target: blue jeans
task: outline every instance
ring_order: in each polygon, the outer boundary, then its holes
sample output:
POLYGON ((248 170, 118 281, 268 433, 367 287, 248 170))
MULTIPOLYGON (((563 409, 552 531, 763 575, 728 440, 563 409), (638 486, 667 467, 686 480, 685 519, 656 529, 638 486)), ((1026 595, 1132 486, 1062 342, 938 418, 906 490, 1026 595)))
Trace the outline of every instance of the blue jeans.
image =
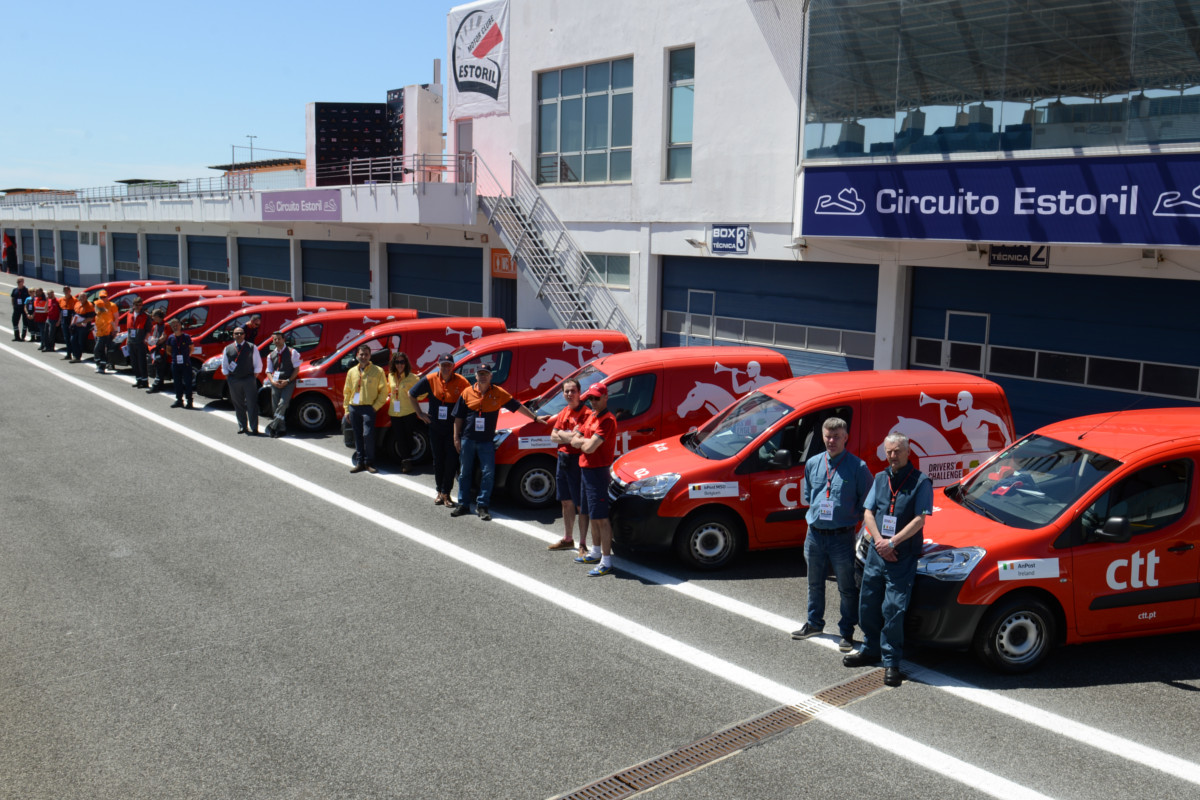
POLYGON ((884 667, 899 667, 903 654, 905 616, 915 576, 919 552, 901 557, 895 562, 886 562, 872 546, 868 550, 860 594, 859 616, 863 639, 862 652, 869 655, 881 654, 884 667))
POLYGON ((807 563, 808 587, 807 621, 810 626, 821 629, 825 627, 826 583, 825 578, 832 564, 840 596, 840 610, 839 631, 842 637, 851 639, 859 617, 859 594, 854 577, 854 553, 856 534, 852 529, 841 533, 825 533, 809 527, 804 547, 804 555, 807 563))
POLYGON ((82 355, 89 331, 88 325, 81 325, 75 326, 71 329, 71 342, 70 351, 74 359, 80 360, 82 355))
POLYGON ((182 400, 185 396, 188 401, 193 400, 193 391, 192 380, 193 376, 191 364, 186 362, 183 364, 178 364, 172 363, 171 368, 175 394, 177 400, 182 400))
POLYGON ((473 481, 474 461, 479 460, 481 472, 479 492, 476 498, 477 506, 489 507, 494 483, 495 462, 494 457, 494 443, 490 441, 481 442, 463 437, 461 444, 461 463, 458 499, 459 504, 469 504, 473 481))
POLYGON ((374 430, 376 411, 372 405, 349 405, 350 421, 355 443, 355 451, 351 462, 356 466, 374 466, 375 460, 375 443, 374 430))

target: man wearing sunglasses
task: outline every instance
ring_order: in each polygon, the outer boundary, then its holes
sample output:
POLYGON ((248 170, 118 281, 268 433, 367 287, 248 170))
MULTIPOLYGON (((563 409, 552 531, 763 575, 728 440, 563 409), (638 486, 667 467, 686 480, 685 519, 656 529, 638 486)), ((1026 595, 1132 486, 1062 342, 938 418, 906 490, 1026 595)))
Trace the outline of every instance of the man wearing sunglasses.
POLYGON ((230 397, 234 406, 238 425, 237 434, 258 435, 257 375, 262 372, 262 361, 256 347, 245 340, 245 330, 239 326, 233 332, 234 340, 222 353, 222 369, 226 375, 230 397))

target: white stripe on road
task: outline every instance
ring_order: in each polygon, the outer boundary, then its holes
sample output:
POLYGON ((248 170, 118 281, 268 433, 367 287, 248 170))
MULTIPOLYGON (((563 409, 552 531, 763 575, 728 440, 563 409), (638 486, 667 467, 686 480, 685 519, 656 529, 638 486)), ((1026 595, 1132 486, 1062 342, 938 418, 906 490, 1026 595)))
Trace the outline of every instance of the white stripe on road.
POLYGON ((362 504, 347 504, 344 497, 330 490, 118 397, 8 346, 0 344, 0 349, 100 398, 305 493, 501 581, 728 682, 786 706, 802 704, 819 712, 816 718, 843 732, 885 751, 996 798, 1042 798, 1046 796, 883 727, 824 704, 803 693, 662 634, 626 618, 480 556, 362 504))

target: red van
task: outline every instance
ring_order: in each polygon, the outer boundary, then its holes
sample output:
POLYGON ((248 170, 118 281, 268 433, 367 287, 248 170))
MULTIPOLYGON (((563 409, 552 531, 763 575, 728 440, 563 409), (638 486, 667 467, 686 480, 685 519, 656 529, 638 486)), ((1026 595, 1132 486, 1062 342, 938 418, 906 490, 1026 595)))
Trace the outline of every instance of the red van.
MULTIPOLYGON (((386 368, 392 352, 399 350, 406 351, 412 360, 413 353, 450 352, 459 348, 468 336, 476 337, 505 332, 505 322, 498 318, 450 318, 441 317, 394 322, 376 326, 343 345, 331 355, 303 364, 300 369, 289 409, 290 420, 288 424, 309 432, 321 431, 343 415, 343 393, 346 373, 356 363, 355 352, 360 345, 366 344, 372 349, 372 362, 386 368)), ((386 406, 379 411, 381 417, 388 415, 386 406)))
POLYGON ((234 310, 212 324, 214 316, 210 313, 210 325, 199 334, 193 333, 193 360, 201 364, 213 355, 219 356, 224 347, 233 341, 233 330, 238 327, 244 327, 255 314, 261 318, 256 342, 257 346, 269 341, 271 334, 297 321, 322 312, 346 310, 348 303, 341 301, 293 301, 285 298, 285 302, 234 310))
POLYGON ((174 285, 175 281, 165 280, 123 280, 121 281, 112 281, 93 285, 86 288, 82 293, 89 302, 93 302, 100 290, 107 290, 110 300, 119 292, 123 292, 130 289, 160 286, 174 285))
MULTIPOLYGON (((571 374, 585 389, 600 381, 608 387, 608 407, 618 420, 617 456, 656 440, 696 428, 742 395, 756 388, 793 375, 786 357, 774 350, 758 347, 678 347, 625 352, 599 359, 571 374)), ((507 487, 510 496, 527 507, 547 507, 555 502, 555 446, 550 441, 550 426, 511 412, 501 412, 497 425, 496 448, 496 487, 507 487)), ((560 382, 527 405, 540 415, 557 414, 565 405, 560 382)))
POLYGON ((743 550, 802 546, 807 530, 800 494, 806 459, 825 451, 820 427, 828 417, 839 417, 849 424, 848 450, 864 460, 873 474, 886 467, 882 442, 894 430, 908 435, 914 462, 939 486, 950 484, 1012 442, 1012 417, 1003 389, 991 381, 967 374, 927 371, 856 371, 805 376, 765 386, 729 406, 697 431, 661 441, 626 454, 613 465, 611 486, 614 542, 628 550, 660 550, 672 548, 692 568, 715 569, 725 566, 743 550))
MULTIPOLYGON (((455 361, 455 371, 472 381, 478 368, 485 364, 492 370, 492 381, 523 402, 535 398, 594 359, 631 350, 627 336, 617 331, 580 329, 547 329, 504 333, 473 339, 451 354, 455 361)), ((435 362, 424 371, 430 372, 438 368, 435 362)))
POLYGON ((906 618, 906 636, 929 645, 971 650, 994 669, 1015 674, 1039 666, 1055 646, 1200 629, 1200 499, 1196 493, 1200 468, 1200 408, 1165 408, 1096 415, 1057 422, 1029 434, 965 478, 935 492, 934 511, 924 526, 924 545, 906 618))
MULTIPOLYGON (((415 319, 418 313, 412 309, 364 309, 360 308, 302 314, 290 324, 267 331, 282 330, 288 345, 299 351, 306 362, 325 356, 357 338, 370 328, 386 322, 415 319)), ((220 354, 219 350, 204 361, 196 378, 195 392, 205 397, 220 398, 226 395, 225 377, 220 368, 220 354)), ((258 345, 264 365, 271 346, 270 338, 264 336, 258 345)))
MULTIPOLYGON (((139 298, 145 301, 153 297, 172 292, 194 292, 209 291, 207 286, 198 284, 194 285, 185 285, 169 283, 150 286, 133 286, 115 293, 109 292, 109 301, 116 303, 121 313, 125 313, 131 309, 135 298, 139 298)), ((226 290, 224 294, 229 294, 226 290)))

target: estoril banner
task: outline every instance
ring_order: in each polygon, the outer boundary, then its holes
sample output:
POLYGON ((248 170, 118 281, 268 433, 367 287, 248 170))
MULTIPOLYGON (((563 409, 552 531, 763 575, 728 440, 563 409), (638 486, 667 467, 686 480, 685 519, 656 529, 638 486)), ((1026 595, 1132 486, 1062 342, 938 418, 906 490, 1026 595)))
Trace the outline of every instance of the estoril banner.
POLYGON ((1148 155, 1115 157, 1009 160, 988 162, 810 167, 804 168, 801 235, 814 236, 1009 242, 1154 245, 1200 245, 1200 155, 1148 155))
POLYGON ((508 31, 509 5, 507 0, 489 0, 451 9, 448 18, 449 51, 451 56, 451 74, 449 84, 449 113, 451 119, 509 114, 508 31))

